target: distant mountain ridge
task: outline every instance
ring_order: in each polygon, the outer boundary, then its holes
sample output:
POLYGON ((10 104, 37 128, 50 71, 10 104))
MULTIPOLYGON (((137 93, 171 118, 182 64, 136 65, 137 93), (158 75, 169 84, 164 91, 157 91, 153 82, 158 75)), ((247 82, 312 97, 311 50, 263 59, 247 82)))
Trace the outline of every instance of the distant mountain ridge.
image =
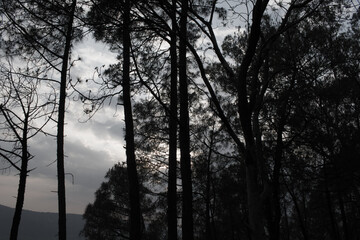
MULTIPOLYGON (((56 213, 34 212, 36 211, 23 210, 22 215, 19 232, 18 239, 21 240, 47 240, 58 239, 57 237, 58 229, 57 225, 58 221, 58 214, 56 213)), ((80 240, 85 238, 79 236, 80 231, 83 229, 84 224, 84 220, 82 219, 82 215, 76 214, 67 214, 67 240, 80 240)), ((14 210, 15 209, 7 207, 0 204, 0 240, 8 240, 10 236, 10 232, 14 210)))

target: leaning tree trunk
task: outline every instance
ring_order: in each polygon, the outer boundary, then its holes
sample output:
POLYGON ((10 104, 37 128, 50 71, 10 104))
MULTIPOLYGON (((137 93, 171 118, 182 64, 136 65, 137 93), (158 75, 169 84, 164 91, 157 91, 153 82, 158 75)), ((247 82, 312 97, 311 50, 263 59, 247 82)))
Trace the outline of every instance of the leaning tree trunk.
POLYGON ((130 0, 125 0, 124 10, 123 35, 123 98, 125 121, 125 127, 126 153, 126 158, 128 174, 129 184, 130 215, 130 240, 140 240, 142 236, 140 203, 139 184, 136 166, 133 121, 131 100, 130 79, 130 7, 130 0))
POLYGON ((67 25, 64 53, 62 59, 61 77, 60 88, 59 110, 58 117, 57 148, 57 165, 58 187, 58 205, 59 219, 58 226, 59 224, 58 234, 59 240, 66 240, 66 205, 65 182, 64 157, 64 134, 65 112, 66 90, 68 67, 68 62, 71 46, 72 35, 73 29, 73 22, 75 11, 76 4, 76 0, 74 0, 71 7, 71 11, 69 14, 69 21, 67 25))
POLYGON ((188 100, 187 62, 186 55, 187 27, 187 22, 188 0, 182 0, 181 3, 180 31, 179 56, 179 66, 180 112, 180 130, 179 134, 180 140, 180 164, 182 184, 183 199, 182 206, 182 239, 187 240, 193 240, 193 217, 192 194, 191 164, 190 153, 189 117, 188 100))
POLYGON ((27 143, 28 119, 28 113, 26 113, 24 121, 24 125, 22 139, 21 143, 22 145, 22 155, 21 164, 20 175, 18 191, 17 195, 15 211, 12 224, 10 236, 10 240, 17 240, 19 227, 20 225, 22 211, 25 197, 26 182, 27 178, 28 170, 28 163, 29 159, 27 143))
POLYGON ((177 88, 177 42, 176 30, 177 26, 176 19, 176 0, 172 0, 172 5, 171 18, 172 22, 171 41, 170 51, 171 59, 171 82, 170 105, 169 128, 169 161, 168 184, 168 191, 167 198, 168 208, 167 212, 168 230, 168 239, 176 240, 177 238, 177 174, 176 175, 177 169, 177 103, 178 99, 177 88))

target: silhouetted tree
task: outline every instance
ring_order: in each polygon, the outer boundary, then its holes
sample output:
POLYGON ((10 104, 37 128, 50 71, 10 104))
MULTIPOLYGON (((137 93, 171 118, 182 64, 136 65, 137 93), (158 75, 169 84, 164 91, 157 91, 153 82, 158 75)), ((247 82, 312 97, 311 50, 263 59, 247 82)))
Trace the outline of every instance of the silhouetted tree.
POLYGON ((125 0, 124 4, 123 23, 123 72, 122 86, 123 88, 123 98, 125 122, 126 157, 127 167, 128 170, 129 186, 130 214, 130 239, 135 240, 140 240, 142 235, 141 218, 139 187, 136 165, 133 122, 132 111, 130 81, 130 50, 131 44, 130 39, 131 23, 130 12, 131 4, 130 0, 125 0))
MULTIPOLYGON (((269 170, 274 166, 267 161, 272 158, 265 150, 266 144, 266 128, 262 120, 262 112, 270 84, 277 83, 277 79, 271 75, 266 75, 270 73, 268 56, 273 45, 281 35, 314 13, 322 2, 316 1, 290 2, 281 21, 266 34, 267 29, 262 23, 267 16, 264 14, 268 7, 268 1, 255 1, 252 6, 251 15, 248 15, 247 30, 243 35, 241 45, 233 47, 232 51, 222 52, 217 41, 212 24, 212 18, 206 19, 194 10, 190 10, 199 28, 210 39, 212 48, 217 56, 220 63, 227 76, 222 84, 226 86, 224 90, 230 93, 238 106, 237 112, 239 119, 241 133, 244 143, 242 143, 236 133, 238 129, 234 129, 233 119, 226 114, 222 105, 209 80, 202 62, 195 48, 189 47, 199 66, 202 77, 210 95, 217 113, 229 134, 237 145, 240 153, 245 162, 248 205, 249 234, 251 239, 265 239, 265 204, 273 192, 275 203, 271 206, 278 210, 270 209, 276 214, 272 221, 279 222, 279 204, 276 204, 278 196, 278 179, 281 160, 283 131, 287 108, 282 109, 275 113, 283 115, 282 119, 276 127, 278 137, 272 146, 278 146, 277 153, 273 156, 277 158, 273 173, 276 179, 272 181, 269 170), (226 53, 235 60, 236 66, 235 69, 226 58, 226 53)), ((278 234, 276 227, 271 227, 270 232, 275 239, 278 234)), ((272 6, 275 12, 279 9, 276 4, 272 6)))
POLYGON ((66 214, 65 187, 64 154, 64 128, 66 89, 68 80, 69 60, 72 41, 75 37, 79 37, 79 31, 75 31, 73 25, 76 6, 76 0, 61 2, 56 2, 39 0, 37 1, 2 1, 3 12, 6 17, 5 24, 9 27, 3 30, 9 37, 6 42, 7 51, 23 55, 37 65, 43 67, 39 71, 40 77, 44 77, 47 70, 51 69, 58 72, 60 76, 59 81, 55 80, 47 79, 48 80, 59 83, 59 95, 57 129, 58 129, 57 138, 58 199, 59 211, 59 239, 63 240, 66 239, 66 214))
MULTIPOLYGON (((95 192, 95 201, 87 206, 86 210, 83 216, 85 220, 85 225, 81 234, 90 240, 101 239, 129 239, 130 235, 130 227, 129 223, 131 203, 129 197, 129 180, 127 167, 123 164, 117 164, 108 171, 105 177, 107 181, 102 183, 100 188, 95 192)), ((159 219, 157 219, 156 208, 158 205, 153 203, 146 194, 149 190, 142 186, 140 193, 141 204, 144 210, 144 216, 143 223, 146 228, 143 234, 143 239, 163 239, 165 231, 162 227, 164 223, 159 223, 159 219)))
POLYGON ((10 235, 10 239, 17 239, 25 196, 26 182, 28 174, 32 169, 28 170, 28 163, 33 157, 29 152, 28 141, 39 133, 48 134, 42 130, 49 121, 54 113, 55 103, 55 97, 45 98, 41 97, 36 90, 39 86, 39 79, 35 76, 29 75, 33 72, 20 69, 16 70, 11 61, 7 61, 10 65, 6 68, 5 64, 1 66, 1 92, 0 115, 2 119, 1 124, 1 131, 2 137, 0 140, 0 157, 9 164, 8 168, 14 167, 19 173, 19 183, 15 209, 10 235))
POLYGON ((170 42, 171 72, 170 101, 169 128, 169 147, 168 186, 168 190, 167 197, 168 209, 167 213, 168 223, 168 239, 172 239, 176 240, 178 236, 177 231, 177 148, 178 115, 178 88, 177 53, 177 27, 176 0, 171 1, 172 6, 170 10, 171 22, 171 26, 172 28, 170 36, 171 37, 170 42))
POLYGON ((180 111, 179 141, 180 143, 180 163, 182 186, 182 239, 192 240, 194 238, 193 225, 192 182, 191 177, 192 173, 191 169, 190 146, 189 112, 187 65, 187 30, 188 0, 182 0, 181 3, 180 26, 179 31, 180 36, 179 41, 179 89, 180 111))
POLYGON ((135 152, 134 129, 132 103, 132 94, 131 57, 131 50, 132 44, 131 39, 131 35, 136 27, 132 14, 132 8, 135 2, 128 0, 111 4, 111 1, 96 1, 92 3, 91 9, 88 15, 88 19, 90 26, 94 29, 95 37, 104 40, 113 46, 117 46, 119 42, 123 46, 118 50, 122 66, 112 66, 106 73, 115 89, 120 85, 122 93, 119 97, 124 107, 125 125, 126 155, 127 168, 128 168, 130 208, 130 239, 138 240, 142 238, 142 230, 143 232, 139 192, 139 183, 137 169, 137 164, 135 152), (106 24, 110 25, 110 28, 103 28, 106 24), (113 12, 113 16, 107 15, 113 12), (122 80, 117 81, 118 77, 122 80))

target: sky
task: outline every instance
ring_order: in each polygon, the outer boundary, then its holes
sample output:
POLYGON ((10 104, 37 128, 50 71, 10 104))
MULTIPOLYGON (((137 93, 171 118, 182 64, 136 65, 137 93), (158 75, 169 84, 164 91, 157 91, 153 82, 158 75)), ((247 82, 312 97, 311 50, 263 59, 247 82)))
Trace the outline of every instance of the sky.
MULTIPOLYGON (((67 213, 73 213, 82 214, 89 203, 94 201, 94 193, 100 186, 108 169, 118 162, 125 161, 123 133, 124 124, 122 114, 122 109, 116 109, 112 106, 105 105, 92 119, 85 121, 87 117, 83 114, 83 104, 68 99, 66 115, 65 138, 65 172, 74 175, 74 182, 70 174, 66 174, 66 189, 67 213)), ((45 212, 57 212, 56 152, 56 138, 40 135, 30 140, 30 153, 35 156, 30 162, 29 169, 36 168, 29 175, 27 181, 24 209, 45 212)), ((84 79, 91 77, 96 66, 107 65, 116 61, 116 55, 108 50, 107 46, 99 42, 96 42, 89 36, 80 43, 76 43, 72 52, 74 58, 80 56, 82 60, 76 63, 71 70, 73 77, 80 77, 84 79)), ((11 207, 15 207, 19 176, 15 168, 0 172, 0 204, 11 207)), ((4 162, 0 162, 0 166, 4 166, 4 162)))

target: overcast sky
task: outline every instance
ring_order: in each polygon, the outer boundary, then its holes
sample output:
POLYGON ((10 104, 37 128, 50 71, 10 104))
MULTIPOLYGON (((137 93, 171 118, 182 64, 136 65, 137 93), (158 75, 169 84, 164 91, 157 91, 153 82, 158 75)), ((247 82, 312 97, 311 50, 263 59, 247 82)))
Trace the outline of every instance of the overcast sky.
MULTIPOLYGON (((124 154, 123 133, 124 124, 122 114, 122 109, 115 110, 114 106, 106 106, 102 109, 91 119, 85 123, 81 120, 87 119, 83 113, 83 105, 79 102, 68 101, 68 106, 66 114, 65 139, 65 171, 74 175, 74 184, 71 175, 66 175, 66 195, 68 213, 83 213, 86 205, 94 200, 94 193, 99 187, 108 169, 118 162, 125 160, 124 154)), ((29 168, 36 168, 29 175, 27 182, 24 209, 46 212, 57 212, 57 196, 56 161, 56 138, 39 136, 30 140, 30 153, 36 156, 31 160, 29 168)), ((72 75, 85 79, 92 76, 95 67, 114 63, 116 55, 108 51, 107 47, 100 43, 96 43, 89 37, 82 42, 75 45, 73 52, 73 58, 81 57, 82 61, 77 63, 72 69, 72 75)), ((16 196, 19 177, 16 170, 12 169, 0 173, 0 204, 11 207, 15 207, 16 196)), ((2 161, 0 166, 4 166, 2 161)))

